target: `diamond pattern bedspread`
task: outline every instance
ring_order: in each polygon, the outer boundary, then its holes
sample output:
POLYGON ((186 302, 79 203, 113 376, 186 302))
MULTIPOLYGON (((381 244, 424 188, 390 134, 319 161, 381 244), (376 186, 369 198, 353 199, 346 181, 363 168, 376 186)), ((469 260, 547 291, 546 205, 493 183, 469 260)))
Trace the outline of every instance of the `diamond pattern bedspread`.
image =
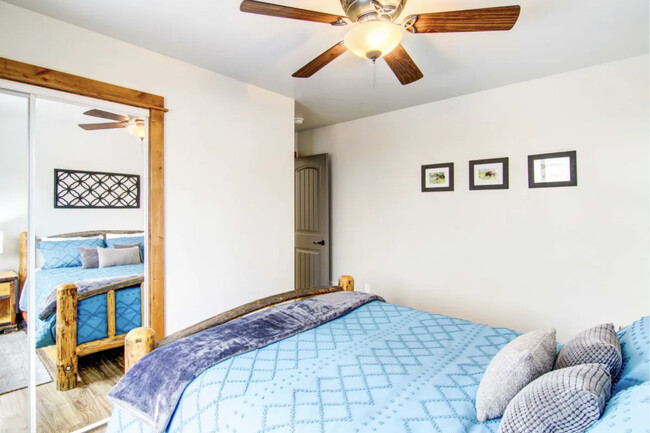
MULTIPOLYGON (((143 274, 143 264, 94 269, 84 269, 80 267, 74 267, 40 270, 35 273, 36 306, 40 305, 51 290, 61 284, 85 279, 139 274, 143 274)), ((77 343, 79 344, 107 337, 107 316, 106 295, 100 295, 82 300, 78 303, 77 318, 77 343)), ((116 334, 123 334, 136 327, 141 326, 140 299, 140 286, 132 288, 118 290, 115 297, 116 307, 116 334)), ((55 344, 55 336, 56 314, 51 315, 47 320, 39 320, 36 315, 31 315, 36 323, 36 348, 55 344)))
MULTIPOLYGON (((221 362, 201 374, 186 388, 168 428, 168 432, 239 432, 317 432, 321 433, 400 432, 497 432, 498 420, 480 424, 475 418, 474 399, 479 382, 488 363, 501 347, 519 334, 511 330, 480 325, 463 320, 423 312, 382 302, 371 302, 342 317, 284 340, 221 362)), ((150 428, 128 414, 116 410, 109 423, 108 432, 151 432, 150 428)))

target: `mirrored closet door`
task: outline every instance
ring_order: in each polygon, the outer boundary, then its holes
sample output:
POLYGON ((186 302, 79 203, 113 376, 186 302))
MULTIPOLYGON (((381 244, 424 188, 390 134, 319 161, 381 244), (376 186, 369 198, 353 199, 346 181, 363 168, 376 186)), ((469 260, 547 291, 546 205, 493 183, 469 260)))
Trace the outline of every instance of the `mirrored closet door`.
POLYGON ((21 320, 17 307, 23 286, 18 277, 20 262, 20 233, 26 231, 28 226, 28 178, 29 120, 29 94, 0 89, 0 170, 0 432, 18 432, 27 431, 28 421, 29 345, 25 325, 21 320))
POLYGON ((42 366, 47 376, 36 380, 36 431, 41 432, 72 432, 109 417, 112 407, 105 396, 124 373, 123 339, 127 332, 147 322, 146 263, 147 216, 146 209, 147 165, 146 112, 118 105, 90 101, 76 102, 36 97, 34 109, 33 203, 32 208, 34 233, 29 239, 35 247, 35 265, 28 277, 33 283, 34 311, 24 302, 19 303, 21 310, 28 310, 27 322, 35 331, 35 356, 37 367, 42 366))
POLYGON ((123 337, 132 328, 149 325, 148 262, 148 110, 121 105, 0 80, 0 159, 4 162, 0 177, 0 367, 0 432, 70 432, 85 431, 109 417, 112 408, 105 395, 124 374, 123 337))
POLYGON ((74 103, 36 97, 34 118, 33 205, 35 268, 32 274, 35 312, 28 315, 28 324, 34 326, 36 362, 44 367, 51 381, 36 386, 36 430, 40 432, 71 432, 107 418, 113 408, 105 396, 124 373, 123 339, 127 332, 146 323, 146 279, 146 204, 147 167, 146 114, 115 104, 74 103))

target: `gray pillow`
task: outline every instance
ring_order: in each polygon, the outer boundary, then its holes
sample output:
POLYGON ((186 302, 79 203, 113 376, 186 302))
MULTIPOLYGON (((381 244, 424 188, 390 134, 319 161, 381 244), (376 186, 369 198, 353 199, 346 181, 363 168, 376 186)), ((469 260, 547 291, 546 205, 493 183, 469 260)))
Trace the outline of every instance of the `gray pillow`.
POLYGON ((97 248, 99 263, 99 268, 111 267, 116 266, 136 264, 142 263, 140 256, 140 251, 139 247, 132 247, 130 248, 119 249, 109 248, 97 248))
POLYGON ((82 247, 78 248, 80 255, 82 264, 82 268, 86 269, 89 268, 98 268, 99 266, 97 248, 85 248, 82 247))
POLYGON ((543 432, 581 433, 585 431, 601 417, 610 394, 611 384, 609 369, 606 365, 591 363, 555 370, 544 375, 532 382, 516 395, 507 407, 498 430, 498 433, 543 432))
POLYGON ((477 391, 476 400, 477 420, 484 421, 502 416, 506 407, 519 391, 536 378, 552 370, 556 354, 556 333, 555 329, 535 331, 519 336, 502 348, 490 362, 480 383, 477 391))
POLYGON ((616 378, 620 372, 622 361, 620 342, 612 323, 595 326, 582 332, 564 346, 559 352, 555 368, 558 369, 581 364, 592 363, 599 363, 607 365, 610 370, 610 375, 612 379, 616 378))
POLYGON ((134 244, 114 244, 113 247, 117 249, 121 249, 135 247, 137 246, 139 248, 140 254, 140 258, 141 262, 143 262, 142 251, 142 244, 140 243, 136 243, 134 244))

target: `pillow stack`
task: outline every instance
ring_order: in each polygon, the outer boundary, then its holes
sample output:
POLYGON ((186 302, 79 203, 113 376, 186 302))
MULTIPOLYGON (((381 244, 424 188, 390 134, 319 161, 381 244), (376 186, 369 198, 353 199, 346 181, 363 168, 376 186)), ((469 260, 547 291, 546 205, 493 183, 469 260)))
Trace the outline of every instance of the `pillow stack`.
POLYGON ((621 346, 613 324, 603 324, 583 331, 561 349, 556 359, 555 330, 537 331, 522 335, 501 349, 488 366, 477 391, 476 405, 478 421, 482 421, 503 416, 498 433, 521 433, 537 431, 551 431, 577 433, 586 431, 600 418, 605 409, 605 404, 609 398, 613 380, 621 370, 621 346))
POLYGON ((132 234, 111 234, 82 237, 54 237, 44 238, 36 244, 36 248, 40 251, 43 261, 42 269, 51 269, 69 267, 81 267, 85 269, 138 264, 143 263, 144 255, 144 234, 141 232, 132 234))

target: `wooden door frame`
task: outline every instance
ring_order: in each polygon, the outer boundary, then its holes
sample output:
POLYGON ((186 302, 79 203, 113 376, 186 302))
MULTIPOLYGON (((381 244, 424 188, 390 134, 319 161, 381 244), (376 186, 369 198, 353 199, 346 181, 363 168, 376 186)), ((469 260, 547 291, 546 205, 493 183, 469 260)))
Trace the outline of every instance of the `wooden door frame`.
POLYGON ((148 182, 149 194, 149 204, 148 272, 150 327, 155 331, 157 340, 164 337, 164 113, 168 111, 164 106, 164 97, 70 74, 8 59, 0 57, 0 79, 9 80, 93 98, 143 108, 149 110, 149 178, 148 182))

